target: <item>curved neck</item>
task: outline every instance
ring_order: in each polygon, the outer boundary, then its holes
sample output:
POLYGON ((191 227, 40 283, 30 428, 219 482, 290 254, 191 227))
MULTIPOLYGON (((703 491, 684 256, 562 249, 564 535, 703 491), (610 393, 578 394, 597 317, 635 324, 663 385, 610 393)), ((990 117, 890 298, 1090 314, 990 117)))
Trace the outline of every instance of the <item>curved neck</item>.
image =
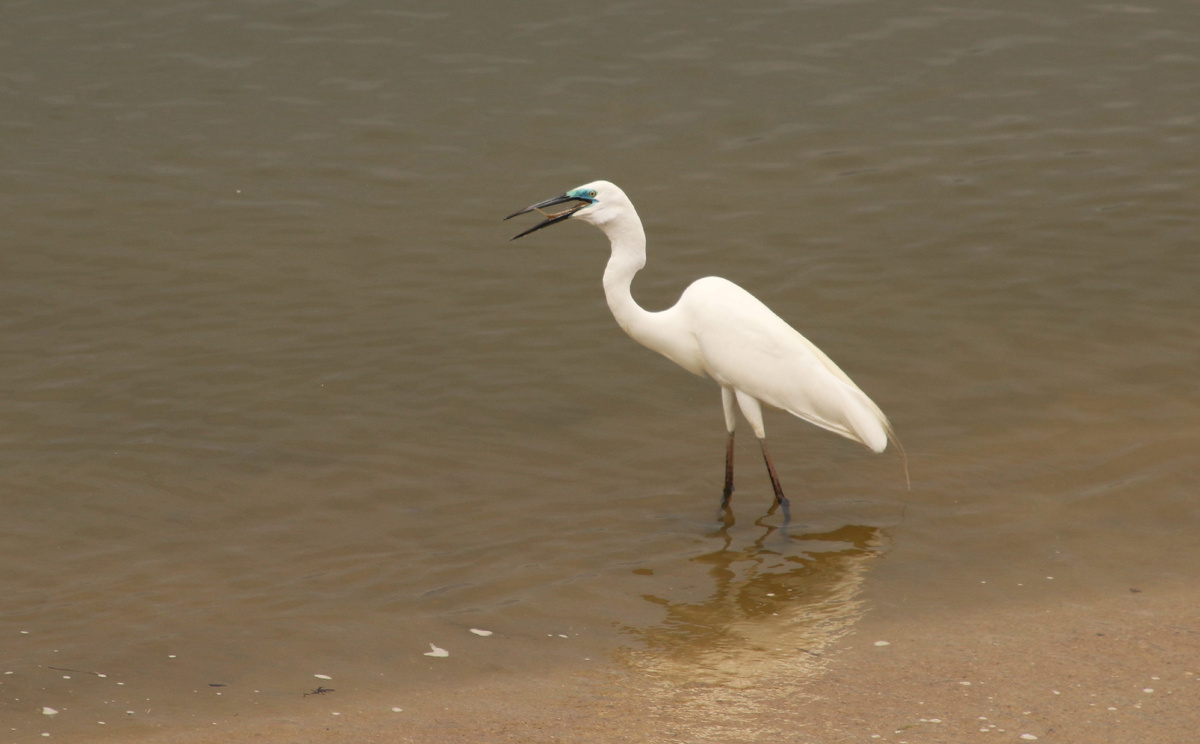
POLYGON ((702 358, 692 336, 682 327, 675 307, 659 312, 647 312, 635 302, 631 293, 631 283, 635 274, 646 264, 645 235, 639 219, 630 207, 630 214, 599 226, 610 238, 612 253, 603 276, 603 284, 607 301, 615 319, 625 332, 637 342, 665 356, 695 374, 705 375, 702 358))
POLYGON ((640 307, 632 297, 631 284, 634 276, 646 263, 646 238, 640 221, 634 212, 628 219, 617 219, 599 226, 611 240, 611 255, 603 276, 603 285, 608 305, 619 325, 635 340, 648 345, 644 337, 644 329, 652 314, 640 307))

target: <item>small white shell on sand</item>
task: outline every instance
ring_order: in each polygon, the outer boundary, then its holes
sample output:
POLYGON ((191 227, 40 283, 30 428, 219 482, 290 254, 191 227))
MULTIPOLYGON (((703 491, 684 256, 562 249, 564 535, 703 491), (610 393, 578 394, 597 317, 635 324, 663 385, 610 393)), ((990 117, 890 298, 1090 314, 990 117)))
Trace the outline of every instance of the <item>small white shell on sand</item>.
POLYGON ((494 633, 489 630, 480 629, 476 628, 471 628, 470 632, 479 636, 488 637, 486 636, 490 636, 494 633))
POLYGON ((879 647, 886 647, 892 645, 887 641, 882 640, 874 642, 874 646, 879 647))
POLYGON ((392 707, 391 710, 393 712, 402 712, 403 709, 400 707, 392 707))
POLYGON ((431 651, 425 653, 424 655, 432 657, 449 657, 449 652, 442 648, 438 647, 431 642, 430 645, 431 651))
POLYGON ((42 712, 45 715, 50 716, 57 715, 59 711, 51 707, 43 707, 42 712))
POLYGON ((314 677, 320 679, 327 680, 331 680, 332 678, 331 676, 323 674, 314 674, 314 677))

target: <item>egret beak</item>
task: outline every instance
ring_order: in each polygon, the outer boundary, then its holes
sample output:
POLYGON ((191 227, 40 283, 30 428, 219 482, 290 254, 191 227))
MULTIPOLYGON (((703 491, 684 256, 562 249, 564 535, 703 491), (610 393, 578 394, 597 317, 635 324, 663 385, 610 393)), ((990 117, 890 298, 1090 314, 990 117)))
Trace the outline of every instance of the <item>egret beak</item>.
POLYGON ((547 219, 522 232, 509 240, 515 240, 543 228, 568 219, 576 212, 592 203, 580 198, 564 194, 515 212, 504 218, 506 220, 535 210, 542 213, 547 219), (577 201, 582 202, 561 212, 549 214, 543 211, 543 208, 571 201, 577 201))

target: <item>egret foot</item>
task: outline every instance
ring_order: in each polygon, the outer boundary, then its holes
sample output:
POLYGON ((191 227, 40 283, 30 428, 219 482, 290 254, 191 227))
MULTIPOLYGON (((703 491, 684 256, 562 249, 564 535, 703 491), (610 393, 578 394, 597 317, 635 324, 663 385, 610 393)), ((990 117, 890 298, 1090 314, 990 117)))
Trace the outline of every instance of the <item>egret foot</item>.
POLYGON ((731 508, 726 506, 719 510, 717 515, 717 519, 722 525, 718 532, 728 540, 727 531, 736 525, 736 519, 731 508))
POLYGON ((790 503, 786 498, 782 501, 774 501, 765 516, 773 516, 778 509, 782 508, 783 516, 783 521, 781 526, 782 534, 786 535, 787 528, 790 524, 791 517, 790 512, 790 503))

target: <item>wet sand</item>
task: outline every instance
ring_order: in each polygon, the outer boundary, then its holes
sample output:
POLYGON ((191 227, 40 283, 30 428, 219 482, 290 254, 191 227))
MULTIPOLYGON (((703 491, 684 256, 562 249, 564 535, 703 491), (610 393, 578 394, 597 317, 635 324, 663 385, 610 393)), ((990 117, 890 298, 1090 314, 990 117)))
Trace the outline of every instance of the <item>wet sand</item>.
POLYGON ((1152 590, 1126 591, 1083 601, 1039 601, 1004 610, 993 609, 947 620, 919 619, 900 624, 867 620, 838 653, 826 677, 812 686, 819 698, 804 706, 808 723, 802 737, 815 742, 872 741, 912 742, 1019 741, 1088 742, 1192 742, 1200 723, 1200 626, 1197 622, 1197 592, 1174 590, 1159 596, 1152 590), (875 646, 882 639, 891 645, 875 646))
POLYGON ((1200 722, 1200 592, 1186 585, 1106 590, 1063 598, 1047 587, 1016 604, 987 605, 967 613, 875 612, 816 660, 818 672, 802 679, 738 689, 734 686, 664 686, 631 669, 592 671, 586 666, 520 678, 499 674, 488 681, 453 690, 430 690, 408 698, 404 711, 393 712, 381 701, 331 695, 302 701, 295 715, 150 735, 145 741, 178 744, 221 742, 598 742, 621 741, 670 742, 894 742, 1033 741, 1075 743, 1192 741, 1200 722))

